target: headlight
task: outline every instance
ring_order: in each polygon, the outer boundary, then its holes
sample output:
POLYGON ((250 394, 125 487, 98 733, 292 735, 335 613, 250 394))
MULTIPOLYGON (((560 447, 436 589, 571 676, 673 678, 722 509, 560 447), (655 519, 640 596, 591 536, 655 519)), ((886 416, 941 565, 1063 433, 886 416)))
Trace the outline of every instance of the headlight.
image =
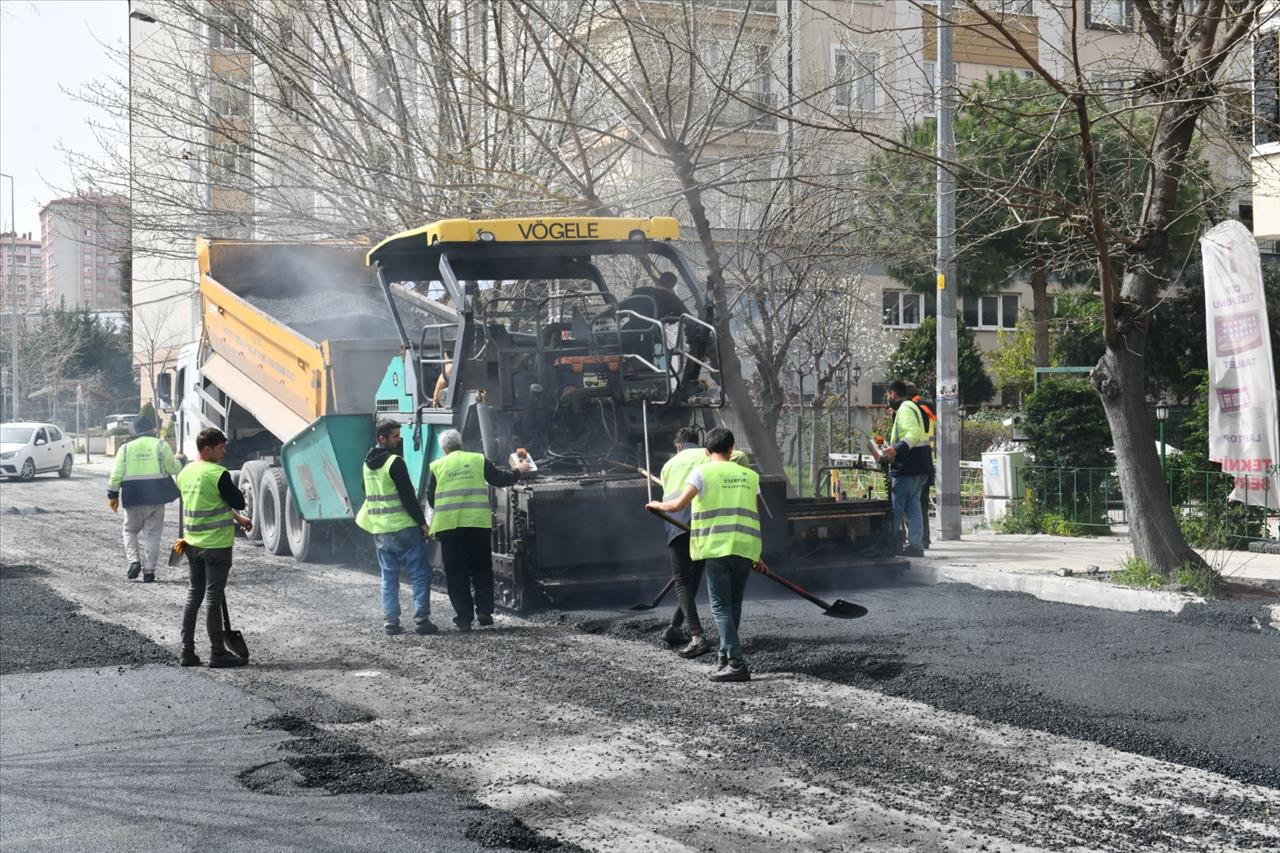
POLYGON ((17 451, 9 451, 11 452, 0 453, 0 459, 10 459, 17 455, 17 451))

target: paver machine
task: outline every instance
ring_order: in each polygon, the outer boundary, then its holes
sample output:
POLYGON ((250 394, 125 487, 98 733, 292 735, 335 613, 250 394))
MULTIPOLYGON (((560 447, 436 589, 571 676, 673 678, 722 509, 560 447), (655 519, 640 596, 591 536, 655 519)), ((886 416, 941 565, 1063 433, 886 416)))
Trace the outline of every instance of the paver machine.
MULTIPOLYGON (((640 469, 658 469, 671 454, 674 431, 685 425, 708 429, 720 422, 719 347, 711 304, 675 244, 679 225, 671 218, 552 217, 496 220, 445 220, 390 237, 368 252, 366 260, 382 290, 401 345, 373 394, 373 416, 403 423, 404 455, 415 483, 423 489, 429 463, 440 455, 438 435, 448 428, 460 429, 467 447, 504 466, 519 452, 535 464, 537 473, 508 488, 492 488, 494 569, 499 605, 521 612, 546 604, 569 606, 655 590, 670 573, 661 523, 642 508, 654 487, 640 469)), ((778 572, 837 580, 892 556, 891 512, 887 502, 788 498, 782 477, 763 476, 765 554, 778 572)), ((310 522, 350 519, 361 499, 358 470, 319 421, 283 446, 283 465, 299 514, 310 522), (315 486, 340 479, 343 494, 315 486)))

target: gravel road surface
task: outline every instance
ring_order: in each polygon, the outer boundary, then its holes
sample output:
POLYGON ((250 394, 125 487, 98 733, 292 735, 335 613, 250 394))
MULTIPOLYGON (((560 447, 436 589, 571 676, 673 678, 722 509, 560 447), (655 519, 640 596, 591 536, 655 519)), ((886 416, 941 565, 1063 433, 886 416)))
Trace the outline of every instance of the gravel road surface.
MULTIPOLYGON (((387 638, 381 632, 375 577, 348 566, 299 564, 239 545, 228 598, 255 657, 246 669, 199 672, 199 677, 273 709, 262 732, 296 741, 289 754, 350 755, 349 764, 226 767, 221 774, 266 803, 291 804, 304 798, 277 795, 300 785, 341 798, 343 786, 365 778, 386 797, 413 797, 417 786, 463 791, 502 817, 538 831, 472 832, 479 843, 507 849, 545 849, 553 838, 594 850, 1272 850, 1280 847, 1280 735, 1274 698, 1280 694, 1280 635, 1255 625, 1256 604, 1218 605, 1172 617, 1097 611, 953 585, 855 590, 841 593, 872 608, 866 619, 841 623, 794 599, 748 601, 743 629, 756 680, 743 686, 706 683, 707 661, 680 661, 656 641, 661 615, 591 610, 500 618, 494 630, 387 638)), ((74 604, 80 614, 139 634, 138 663, 149 661, 156 645, 174 655, 185 577, 163 567, 157 584, 127 583, 118 549, 118 520, 105 509, 103 478, 80 475, 4 486, 0 501, 2 559, 74 604)), ((448 602, 435 594, 436 622, 449 624, 448 602)), ((49 619, 51 643, 60 624, 75 613, 49 619)), ((12 677, 4 677, 5 702, 12 702, 12 677)))

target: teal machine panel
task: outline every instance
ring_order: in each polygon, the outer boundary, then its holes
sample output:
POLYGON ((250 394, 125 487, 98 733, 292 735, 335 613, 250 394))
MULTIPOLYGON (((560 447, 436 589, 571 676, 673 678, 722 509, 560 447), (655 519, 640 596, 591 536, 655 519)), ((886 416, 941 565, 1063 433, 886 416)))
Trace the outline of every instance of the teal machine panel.
POLYGON ((428 464, 441 455, 438 443, 439 434, 452 426, 452 412, 437 410, 424 412, 420 418, 415 418, 415 401, 412 385, 413 380, 408 378, 403 359, 395 358, 390 362, 376 393, 375 407, 377 418, 390 417, 402 423, 402 454, 414 486, 420 496, 425 488, 428 464))
POLYGON ((364 457, 374 442, 374 421, 368 414, 324 416, 319 419, 283 445, 281 456, 285 475, 298 513, 307 521, 351 520, 364 500, 362 469, 364 457))

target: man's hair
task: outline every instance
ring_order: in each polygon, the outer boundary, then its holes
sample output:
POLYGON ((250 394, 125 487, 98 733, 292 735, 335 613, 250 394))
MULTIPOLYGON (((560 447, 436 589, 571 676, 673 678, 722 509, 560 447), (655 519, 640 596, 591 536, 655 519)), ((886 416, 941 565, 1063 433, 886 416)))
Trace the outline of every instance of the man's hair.
POLYGON ((439 443, 442 450, 449 452, 461 450, 463 446, 463 441, 461 433, 455 429, 449 429, 442 433, 439 438, 439 443))
POLYGON ((133 426, 133 431, 135 435, 142 435, 155 429, 155 423, 151 418, 145 415, 139 415, 134 419, 133 426))
POLYGON ((657 281, 658 286, 673 290, 676 286, 678 281, 676 276, 673 272, 665 271, 660 274, 657 281))
POLYGON ((907 395, 910 397, 914 397, 920 394, 918 387, 913 382, 905 382, 907 395))
POLYGON ((227 443, 227 437, 222 431, 216 428, 211 427, 201 430, 198 434, 196 440, 196 446, 199 451, 219 446, 227 443))
POLYGON ((376 426, 376 436, 379 438, 389 438, 393 432, 402 428, 400 423, 391 419, 381 419, 376 426))
POLYGON ((677 430, 675 437, 674 442, 688 446, 698 446, 700 442, 698 430, 693 427, 686 426, 677 430))
POLYGON ((706 449, 712 453, 727 455, 733 450, 735 443, 734 435, 729 429, 722 427, 716 427, 707 434, 706 449))
POLYGON ((896 379, 889 383, 888 390, 896 394, 901 397, 907 396, 908 388, 907 384, 904 380, 896 379))

